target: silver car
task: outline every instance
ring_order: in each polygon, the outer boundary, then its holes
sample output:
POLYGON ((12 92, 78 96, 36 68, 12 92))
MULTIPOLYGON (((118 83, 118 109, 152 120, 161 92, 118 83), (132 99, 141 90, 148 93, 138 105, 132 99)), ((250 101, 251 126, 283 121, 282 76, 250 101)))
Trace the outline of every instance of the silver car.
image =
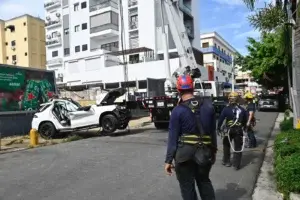
POLYGON ((263 97, 262 95, 258 103, 258 109, 259 111, 264 110, 277 110, 279 109, 279 105, 278 96, 276 95, 264 95, 263 97))

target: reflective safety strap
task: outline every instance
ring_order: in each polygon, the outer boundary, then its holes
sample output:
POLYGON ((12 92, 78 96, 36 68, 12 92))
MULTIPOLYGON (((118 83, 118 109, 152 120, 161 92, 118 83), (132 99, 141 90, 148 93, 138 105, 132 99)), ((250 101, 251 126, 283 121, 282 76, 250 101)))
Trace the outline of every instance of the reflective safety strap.
POLYGON ((211 137, 207 135, 200 136, 198 135, 183 135, 181 136, 179 141, 183 143, 192 144, 211 144, 211 137))

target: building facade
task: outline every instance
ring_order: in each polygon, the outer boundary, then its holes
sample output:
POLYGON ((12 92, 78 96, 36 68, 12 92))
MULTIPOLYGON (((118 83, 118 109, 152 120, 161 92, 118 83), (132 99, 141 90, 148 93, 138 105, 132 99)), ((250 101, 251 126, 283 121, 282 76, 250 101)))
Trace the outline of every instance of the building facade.
MULTIPOLYGON (((165 78, 166 74, 163 59, 162 40, 161 42, 162 33, 160 7, 156 0, 122 0, 122 5, 119 5, 119 0, 48 0, 45 4, 46 17, 47 59, 47 69, 56 71, 57 83, 67 86, 72 86, 96 84, 101 84, 105 87, 118 87, 127 79, 131 84, 140 85, 145 85, 146 78, 165 78), (128 76, 124 76, 124 63, 127 63, 127 72, 128 76)), ((197 59, 201 64, 202 56, 200 49, 200 36, 198 24, 198 2, 195 0, 181 0, 180 7, 182 18, 186 26, 190 40, 194 47, 197 54, 197 59)), ((172 71, 180 66, 176 48, 168 27, 168 21, 165 15, 165 30, 167 31, 172 71)))
POLYGON ((205 66, 210 65, 214 67, 215 71, 219 72, 229 79, 233 78, 232 59, 237 50, 234 48, 224 39, 216 32, 211 32, 213 33, 207 33, 201 34, 201 49, 203 53, 204 64, 205 66))
POLYGON ((4 64, 15 65, 26 67, 30 67, 42 69, 46 69, 46 60, 45 37, 45 24, 43 20, 29 15, 23 15, 6 21, 0 20, 0 63, 4 64))

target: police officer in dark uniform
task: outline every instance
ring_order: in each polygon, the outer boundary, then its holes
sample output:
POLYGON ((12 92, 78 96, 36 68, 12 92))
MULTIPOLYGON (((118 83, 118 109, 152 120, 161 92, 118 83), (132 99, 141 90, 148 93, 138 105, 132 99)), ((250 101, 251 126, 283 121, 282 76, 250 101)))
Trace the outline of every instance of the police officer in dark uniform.
POLYGON ((257 145, 256 136, 255 138, 253 127, 255 126, 256 122, 255 116, 256 106, 254 102, 254 96, 250 93, 249 92, 245 94, 244 99, 245 99, 247 103, 246 105, 246 109, 248 114, 247 129, 248 136, 249 140, 248 148, 255 148, 257 145))
POLYGON ((168 175, 171 175, 173 166, 172 163, 175 159, 175 171, 180 187, 183 200, 198 200, 195 188, 195 180, 202 200, 215 200, 215 194, 209 175, 211 168, 214 163, 217 150, 216 125, 215 114, 214 109, 210 100, 196 99, 193 95, 193 81, 190 75, 184 75, 178 77, 177 84, 177 89, 181 97, 181 102, 173 109, 170 120, 168 142, 167 153, 165 163, 165 170, 168 175))
POLYGON ((230 156, 231 148, 234 148, 234 152, 233 161, 233 166, 237 171, 240 167, 241 159, 242 155, 241 151, 243 143, 243 130, 246 126, 247 122, 247 115, 246 110, 237 103, 238 93, 234 92, 231 92, 228 97, 229 98, 229 102, 228 106, 223 109, 218 121, 218 134, 223 133, 223 157, 222 164, 228 167, 232 166, 231 165, 230 156), (225 126, 224 124, 223 129, 221 132, 222 123, 226 119, 225 126), (234 145, 230 145, 233 139, 234 145))

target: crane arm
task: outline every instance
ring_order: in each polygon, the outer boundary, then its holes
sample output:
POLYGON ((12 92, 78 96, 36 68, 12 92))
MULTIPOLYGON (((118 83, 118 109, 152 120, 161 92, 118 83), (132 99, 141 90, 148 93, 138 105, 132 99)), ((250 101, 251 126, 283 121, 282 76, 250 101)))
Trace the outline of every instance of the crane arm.
MULTIPOLYGON (((165 87, 173 88, 176 84, 176 80, 179 75, 190 74, 194 78, 200 79, 201 75, 200 69, 198 67, 194 56, 193 49, 187 34, 186 29, 182 20, 179 8, 179 0, 161 0, 161 12, 165 11, 166 16, 169 22, 169 27, 176 47, 178 52, 181 67, 175 70, 171 77, 168 77, 166 82, 165 87)), ((165 44, 165 49, 167 49, 167 44, 165 44)), ((169 57, 165 57, 166 60, 169 57)), ((164 32, 163 30, 163 34, 165 34, 164 32)), ((169 63, 165 64, 169 65, 169 63)), ((164 23, 163 28, 164 30, 164 23)), ((170 69, 170 66, 166 66, 169 67, 170 69)), ((162 18, 163 20, 163 15, 162 18)), ((167 53, 168 55, 168 50, 167 53)))

